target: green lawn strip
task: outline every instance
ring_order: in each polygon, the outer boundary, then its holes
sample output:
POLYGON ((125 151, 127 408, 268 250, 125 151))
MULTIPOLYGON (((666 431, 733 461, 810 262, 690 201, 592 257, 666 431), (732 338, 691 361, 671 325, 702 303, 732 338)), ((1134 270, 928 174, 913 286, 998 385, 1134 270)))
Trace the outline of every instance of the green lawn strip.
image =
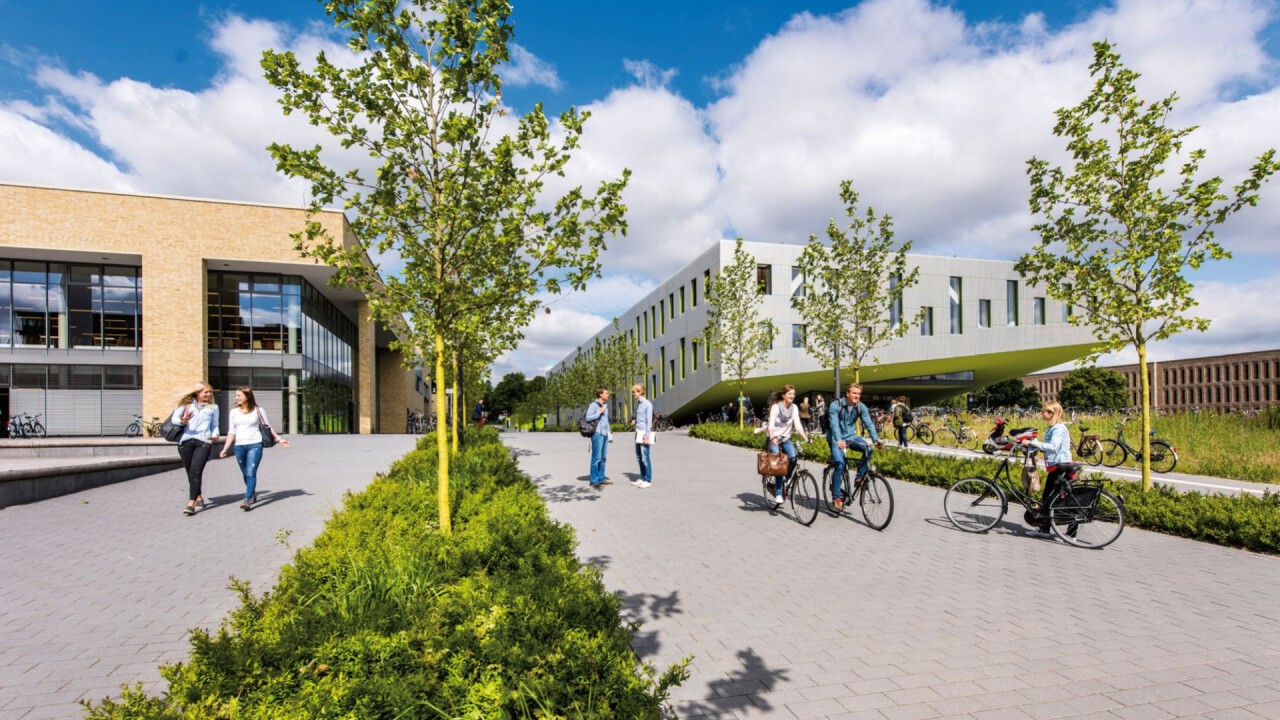
MULTIPOLYGON (((1280 495, 1268 494, 1260 497, 1244 493, 1236 496, 1206 495, 1196 492, 1181 492, 1161 485, 1144 494, 1138 481, 1116 481, 1108 483, 1114 492, 1124 497, 1127 523, 1132 526, 1183 537, 1267 553, 1280 553, 1280 495)), ((875 463, 880 471, 890 477, 945 489, 959 479, 976 476, 993 477, 1000 462, 984 456, 968 458, 903 451, 895 447, 887 446, 875 453, 875 463)), ((691 428, 690 437, 759 450, 763 448, 763 436, 738 428, 735 424, 705 423, 691 428)), ((805 459, 824 464, 830 461, 829 447, 824 438, 813 436, 813 440, 802 449, 805 459)))
POLYGON ((447 536, 438 533, 435 439, 432 434, 359 494, 349 495, 311 546, 298 551, 271 591, 259 596, 239 585, 241 604, 214 634, 192 630, 190 660, 161 668, 170 690, 161 697, 146 696, 138 686, 88 709, 89 718, 459 718, 566 717, 571 718, 660 717, 668 689, 685 677, 684 664, 659 672, 639 664, 629 645, 635 628, 620 621, 620 598, 606 591, 597 570, 576 560, 573 528, 551 520, 541 497, 492 430, 472 431, 451 466, 455 532, 447 536))

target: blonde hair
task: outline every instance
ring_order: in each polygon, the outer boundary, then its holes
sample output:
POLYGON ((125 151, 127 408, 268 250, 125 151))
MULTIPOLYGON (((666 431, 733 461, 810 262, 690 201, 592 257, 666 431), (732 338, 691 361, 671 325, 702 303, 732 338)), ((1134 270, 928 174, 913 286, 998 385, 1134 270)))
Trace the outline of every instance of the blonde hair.
POLYGON ((178 399, 175 407, 179 407, 187 405, 197 401, 198 395, 206 389, 213 391, 212 386, 205 382, 201 381, 197 381, 186 390, 178 399))
POLYGON ((636 384, 632 386, 632 392, 639 392, 642 396, 646 395, 646 389, 644 385, 640 384, 636 384))
POLYGON ((1059 402, 1054 401, 1050 401, 1042 404, 1042 411, 1047 411, 1051 414, 1047 421, 1051 425, 1057 424, 1061 422, 1063 414, 1063 409, 1059 402))

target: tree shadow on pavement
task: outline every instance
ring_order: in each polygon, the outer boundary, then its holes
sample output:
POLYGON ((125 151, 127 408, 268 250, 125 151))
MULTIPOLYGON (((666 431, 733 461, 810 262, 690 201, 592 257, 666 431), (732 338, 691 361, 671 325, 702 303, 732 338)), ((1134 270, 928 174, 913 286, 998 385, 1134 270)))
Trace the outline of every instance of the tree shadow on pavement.
POLYGON ((535 451, 522 448, 516 448, 512 447, 508 448, 511 456, 515 459, 522 457, 540 455, 540 453, 535 451))
POLYGON ((781 683, 789 679, 787 668, 773 668, 751 648, 744 648, 735 654, 742 667, 731 671, 724 677, 710 681, 707 685, 709 692, 706 698, 678 703, 676 709, 681 717, 735 713, 735 717, 743 711, 768 716, 775 708, 769 700, 768 694, 781 683))
POLYGON ((639 631, 645 621, 669 617, 684 613, 680 608, 679 590, 674 590, 666 596, 649 593, 629 593, 618 591, 614 593, 623 602, 619 614, 621 618, 632 630, 632 638, 631 645, 637 657, 642 660, 657 656, 662 648, 662 644, 658 630, 639 631))
POLYGON ((558 486, 541 486, 539 490, 547 503, 560 503, 578 501, 595 501, 600 498, 601 490, 585 485, 562 485, 558 486))
POLYGON ((612 563, 612 556, 606 555, 599 555, 585 558, 581 560, 582 563, 596 568, 602 572, 606 571, 612 563))

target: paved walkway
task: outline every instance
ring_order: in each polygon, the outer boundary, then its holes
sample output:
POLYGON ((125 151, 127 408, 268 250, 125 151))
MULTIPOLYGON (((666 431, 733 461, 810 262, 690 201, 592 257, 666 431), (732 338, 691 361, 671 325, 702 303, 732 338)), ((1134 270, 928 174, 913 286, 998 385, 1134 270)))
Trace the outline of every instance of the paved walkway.
POLYGON ((674 694, 679 715, 733 718, 869 718, 889 720, 944 717, 981 719, 1118 718, 1280 718, 1280 559, 1129 528, 1113 546, 1097 551, 1075 549, 1009 521, 983 536, 953 530, 942 512, 942 490, 897 482, 895 520, 883 534, 869 530, 855 513, 839 518, 823 515, 808 529, 764 507, 752 452, 664 432, 654 449, 655 483, 643 491, 627 484, 637 470, 631 445, 620 435, 607 469, 615 484, 597 491, 587 487, 588 456, 585 441, 574 434, 505 434, 504 440, 538 484, 555 516, 577 528, 580 556, 603 569, 606 586, 622 596, 628 617, 644 622, 633 645, 644 659, 659 665, 692 655, 692 678, 674 694))
POLYGON ((317 535, 347 490, 358 490, 412 447, 417 437, 400 435, 370 436, 295 436, 290 449, 268 449, 259 473, 259 503, 251 513, 238 510, 244 487, 234 459, 216 460, 206 468, 204 492, 212 506, 190 518, 180 513, 188 495, 184 472, 173 471, 0 511, 0 720, 82 717, 77 700, 115 696, 123 683, 143 682, 153 692, 160 688, 159 665, 188 657, 187 631, 194 626, 214 629, 237 603, 227 584, 231 575, 247 581, 259 592, 270 588, 282 564, 317 535))

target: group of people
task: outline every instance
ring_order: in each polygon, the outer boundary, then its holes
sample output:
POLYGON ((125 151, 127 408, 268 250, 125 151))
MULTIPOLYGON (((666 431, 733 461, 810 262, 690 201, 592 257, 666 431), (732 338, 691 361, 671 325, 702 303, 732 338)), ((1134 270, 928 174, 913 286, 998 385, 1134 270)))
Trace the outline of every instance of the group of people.
POLYGON ((170 417, 171 422, 184 428, 178 443, 178 451, 187 475, 189 500, 182 512, 189 516, 208 507, 203 492, 203 472, 216 442, 223 441, 219 457, 225 458, 230 451, 236 458, 245 484, 244 499, 239 507, 249 512, 257 501, 256 482, 263 451, 263 428, 283 447, 289 448, 289 441, 279 436, 272 427, 264 410, 257 403, 251 388, 243 385, 235 390, 235 404, 229 414, 227 436, 220 438, 220 409, 213 399, 214 390, 210 384, 202 381, 196 383, 180 397, 170 417))
MULTIPOLYGON (((597 388, 595 400, 586 408, 585 421, 595 423, 595 430, 591 438, 591 459, 589 480, 591 488, 599 488, 611 484, 605 473, 608 445, 612 440, 608 403, 610 391, 604 386, 597 388)), ((652 470, 651 449, 655 439, 653 406, 646 396, 645 385, 637 384, 632 386, 632 395, 636 402, 634 423, 635 437, 635 451, 640 471, 631 484, 640 489, 646 489, 652 486, 652 470)))

